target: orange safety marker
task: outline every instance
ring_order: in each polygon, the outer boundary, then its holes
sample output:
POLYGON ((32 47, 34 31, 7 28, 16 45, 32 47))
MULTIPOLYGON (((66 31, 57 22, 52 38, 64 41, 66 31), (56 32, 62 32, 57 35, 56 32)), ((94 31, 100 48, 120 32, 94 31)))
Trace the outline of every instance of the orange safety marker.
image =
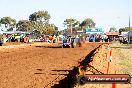
MULTIPOLYGON (((110 51, 110 63, 112 60, 112 48, 110 51)), ((112 88, 116 88, 116 83, 112 83, 112 88)), ((116 75, 116 70, 115 73, 116 75)))
POLYGON ((112 83, 112 88, 116 88, 116 84, 114 83, 112 83))
POLYGON ((112 60, 112 48, 110 51, 110 58, 109 59, 111 63, 112 60))
MULTIPOLYGON (((109 72, 110 62, 112 62, 112 48, 110 51, 110 56, 109 57, 107 70, 107 75, 109 72)), ((116 88, 116 83, 112 83, 112 88, 116 88)), ((109 49, 109 39, 108 41, 108 45, 107 49, 109 49)), ((106 57, 108 56, 107 54, 106 57)), ((116 75, 116 70, 115 73, 116 75)))
MULTIPOLYGON (((112 88, 116 88, 116 83, 112 83, 112 88)), ((116 75, 116 70, 115 73, 116 75)))
POLYGON ((108 61, 107 73, 108 75, 109 72, 110 62, 108 61))
POLYGON ((110 51, 110 56, 109 57, 107 70, 107 75, 109 72, 110 62, 112 62, 112 48, 110 51))
MULTIPOLYGON (((116 88, 116 83, 112 83, 112 88, 116 88)), ((116 75, 116 70, 115 73, 116 75)))

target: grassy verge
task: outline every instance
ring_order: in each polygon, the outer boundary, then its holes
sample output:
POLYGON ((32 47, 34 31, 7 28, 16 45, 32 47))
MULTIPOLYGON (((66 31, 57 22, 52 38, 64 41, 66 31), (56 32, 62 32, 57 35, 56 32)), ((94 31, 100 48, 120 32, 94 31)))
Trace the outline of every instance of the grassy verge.
POLYGON ((118 60, 117 64, 122 68, 119 70, 124 71, 122 72, 128 74, 132 75, 132 45, 127 44, 129 45, 125 44, 113 43, 115 44, 112 44, 113 49, 114 48, 116 55, 117 59, 118 58, 117 62, 118 60))

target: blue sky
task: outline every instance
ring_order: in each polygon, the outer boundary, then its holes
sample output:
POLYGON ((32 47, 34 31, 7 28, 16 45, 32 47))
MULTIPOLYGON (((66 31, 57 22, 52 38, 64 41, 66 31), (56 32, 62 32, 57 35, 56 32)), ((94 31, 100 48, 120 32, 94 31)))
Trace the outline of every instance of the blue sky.
MULTIPOLYGON (((47 10, 51 16, 50 23, 53 23, 60 28, 58 29, 61 30, 64 28, 63 21, 67 18, 75 18, 80 21, 82 21, 86 18, 90 18, 94 20, 96 24, 96 27, 100 27, 104 28, 104 30, 108 31, 110 27, 116 26, 117 28, 129 26, 128 25, 129 13, 132 19, 132 0, 0 0, 0 18, 4 17, 5 16, 10 16, 18 21, 24 19, 28 19, 29 15, 34 12, 40 10, 47 10)), ((132 25, 132 21, 131 22, 131 27, 132 25)))

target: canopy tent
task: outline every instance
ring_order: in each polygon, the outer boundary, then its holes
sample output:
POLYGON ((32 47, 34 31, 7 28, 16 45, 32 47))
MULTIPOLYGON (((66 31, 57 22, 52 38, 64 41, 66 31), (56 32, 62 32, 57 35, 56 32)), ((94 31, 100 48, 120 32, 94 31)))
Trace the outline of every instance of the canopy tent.
POLYGON ((127 37, 129 35, 127 34, 122 34, 118 36, 122 37, 127 37))
POLYGON ((106 35, 109 36, 118 36, 120 34, 117 32, 106 32, 106 35))
POLYGON ((120 32, 122 33, 118 36, 123 37, 127 37, 128 36, 128 32, 120 32))
POLYGON ((14 34, 18 33, 23 34, 28 33, 29 35, 29 32, 16 31, 0 31, 0 34, 14 34))

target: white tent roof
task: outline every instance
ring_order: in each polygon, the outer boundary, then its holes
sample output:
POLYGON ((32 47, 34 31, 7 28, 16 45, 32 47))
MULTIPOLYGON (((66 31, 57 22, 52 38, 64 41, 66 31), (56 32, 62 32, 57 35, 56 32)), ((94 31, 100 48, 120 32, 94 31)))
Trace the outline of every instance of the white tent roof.
POLYGON ((30 33, 28 32, 16 31, 0 31, 0 34, 9 34, 22 33, 30 33))
POLYGON ((128 32, 121 32, 121 35, 118 35, 124 37, 128 36, 128 32))

